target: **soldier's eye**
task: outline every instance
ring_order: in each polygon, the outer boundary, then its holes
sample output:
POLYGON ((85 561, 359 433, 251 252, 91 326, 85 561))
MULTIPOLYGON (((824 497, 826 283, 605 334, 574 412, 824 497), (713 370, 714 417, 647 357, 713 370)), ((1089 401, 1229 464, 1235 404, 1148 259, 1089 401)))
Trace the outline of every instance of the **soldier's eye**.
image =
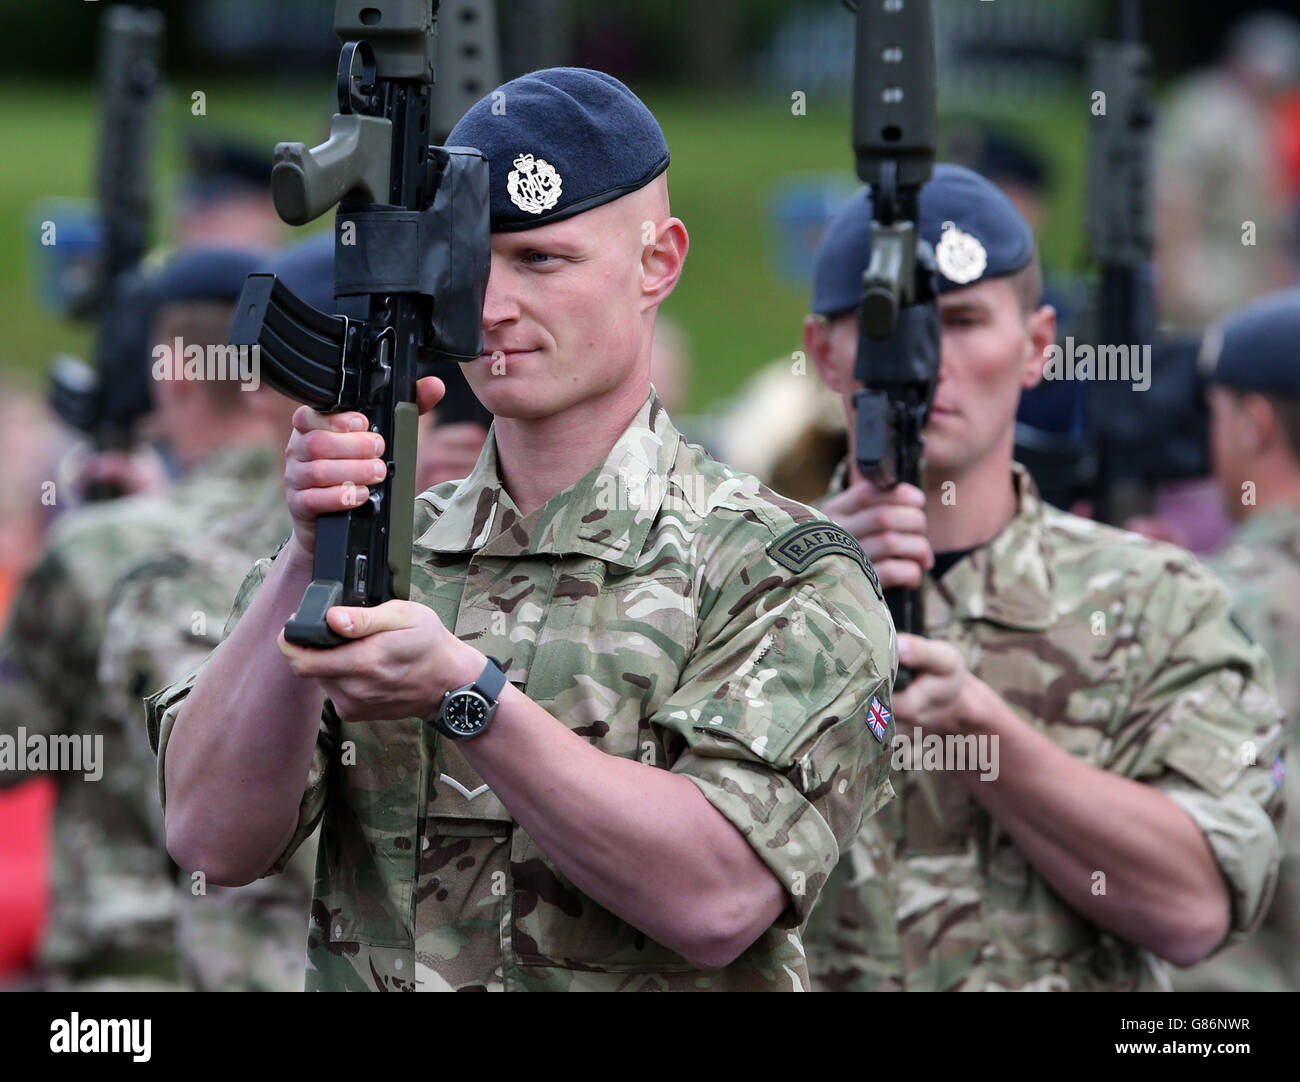
POLYGON ((552 261, 555 257, 548 253, 536 251, 531 251, 525 255, 525 262, 534 265, 543 265, 547 262, 552 261))

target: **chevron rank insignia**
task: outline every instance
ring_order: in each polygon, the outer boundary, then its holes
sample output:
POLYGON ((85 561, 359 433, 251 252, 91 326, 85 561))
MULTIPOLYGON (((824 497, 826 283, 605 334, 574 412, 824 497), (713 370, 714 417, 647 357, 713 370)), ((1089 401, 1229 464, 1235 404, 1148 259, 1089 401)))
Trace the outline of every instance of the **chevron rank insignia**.
POLYGON ((819 559, 829 554, 840 554, 852 559, 863 569, 878 593, 881 589, 873 567, 856 538, 845 529, 829 521, 819 521, 798 525, 767 545, 767 552, 775 561, 800 574, 819 559))

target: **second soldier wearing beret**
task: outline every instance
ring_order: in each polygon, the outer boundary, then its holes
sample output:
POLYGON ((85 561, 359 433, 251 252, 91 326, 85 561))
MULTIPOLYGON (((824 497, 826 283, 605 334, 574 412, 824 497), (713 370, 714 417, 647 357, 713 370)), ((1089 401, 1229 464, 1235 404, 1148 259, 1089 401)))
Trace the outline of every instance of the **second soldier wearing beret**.
MULTIPOLYGON (((51 532, 46 550, 20 587, 0 649, 0 735, 11 748, 16 739, 55 748, 70 741, 95 754, 96 763, 81 771, 59 770, 50 756, 43 764, 59 784, 53 835, 51 912, 40 950, 40 966, 52 987, 104 990, 177 988, 185 975, 176 955, 176 872, 162 849, 151 757, 142 742, 140 688, 130 704, 104 693, 97 671, 115 644, 109 641, 109 608, 133 576, 181 554, 196 560, 210 552, 213 529, 280 484, 276 448, 293 405, 266 386, 253 390, 239 378, 248 372, 225 356, 212 365, 186 365, 192 349, 214 358, 214 346, 224 353, 235 302, 247 276, 262 258, 255 252, 229 248, 194 248, 177 253, 147 284, 157 303, 146 344, 122 379, 138 376, 154 405, 152 420, 181 475, 174 485, 164 490, 89 505, 66 514, 51 532)), ((41 769, 16 770, 0 764, 0 786, 13 785, 41 769)), ((186 608, 185 631, 192 632, 193 601, 186 608)))
MULTIPOLYGON (((289 447, 288 487, 295 537, 245 583, 232 633, 200 670, 151 701, 171 853, 215 882, 243 882, 279 868, 319 823, 323 832, 308 948, 309 989, 805 989, 808 981, 800 934, 829 874, 866 817, 890 797, 887 712, 895 643, 887 611, 860 546, 823 516, 710 459, 679 436, 649 382, 655 311, 676 285, 687 252, 687 230, 669 211, 666 142, 652 114, 621 82, 595 71, 549 68, 507 83, 466 113, 448 142, 478 147, 491 162, 492 264, 483 316, 484 354, 466 370, 475 393, 497 419, 470 477, 433 487, 417 499, 412 601, 329 612, 331 626, 356 641, 328 652, 292 648, 279 636, 310 578, 315 516, 357 497, 384 469, 374 435, 348 427, 358 415, 299 412, 289 447)), ((421 384, 422 405, 435 402, 438 388, 421 384)))
MULTIPOLYGON (((1229 316, 1207 335, 1201 358, 1209 388, 1212 463, 1225 509, 1237 527, 1224 548, 1208 561, 1230 589, 1236 617, 1268 653, 1273 665, 1279 697, 1286 714, 1291 749, 1300 739, 1300 354, 1300 290, 1291 289, 1263 297, 1229 316)), ((1300 793, 1300 773, 1289 750, 1290 763, 1278 755, 1266 764, 1280 783, 1288 812, 1279 829, 1282 853, 1278 884, 1267 914, 1254 936, 1175 978, 1175 989, 1194 991, 1300 991, 1300 793)))
MULTIPOLYGON (((936 249, 942 366, 925 441, 925 492, 906 485, 882 492, 857 473, 852 448, 823 509, 861 541, 885 586, 923 587, 927 638, 900 635, 900 660, 919 674, 895 699, 897 799, 870 821, 829 887, 806 940, 815 979, 825 988, 980 989, 1127 989, 1168 986, 1168 962, 1185 966, 1246 935, 1260 919, 1275 880, 1279 847, 1270 814, 1280 801, 1272 770, 1282 738, 1265 657, 1231 620, 1228 595, 1218 580, 1183 552, 1045 506, 1026 471, 1012 461, 1013 427, 1020 391, 1039 382, 1054 333, 1054 311, 1043 305, 1032 233, 1008 198, 968 169, 940 163, 919 196, 920 233, 936 249)), ((808 352, 851 414, 862 274, 870 259, 870 197, 859 192, 829 224, 819 253, 813 311, 804 329, 808 352)))

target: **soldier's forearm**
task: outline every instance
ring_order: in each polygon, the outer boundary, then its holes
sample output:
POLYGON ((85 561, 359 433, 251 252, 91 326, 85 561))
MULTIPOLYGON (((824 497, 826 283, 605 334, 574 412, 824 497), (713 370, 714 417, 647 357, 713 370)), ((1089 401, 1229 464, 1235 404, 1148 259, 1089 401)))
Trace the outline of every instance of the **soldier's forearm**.
POLYGON ((658 942, 673 949, 702 969, 728 965, 776 920, 788 902, 784 888, 731 823, 684 776, 602 752, 575 734, 518 690, 508 686, 491 729, 482 737, 462 744, 467 759, 543 851, 582 892, 658 942))
POLYGON ((999 737, 999 772, 996 781, 980 781, 974 774, 965 779, 973 795, 1009 833, 1034 867, 1073 908, 1101 927, 1176 964, 1188 965, 1209 953, 1227 934, 1231 911, 1228 890, 1205 839, 1193 820, 1160 790, 1084 763, 1015 715, 991 690, 981 708, 980 730, 999 737))
POLYGON ((172 857, 187 870, 203 870, 212 883, 241 886, 262 874, 282 851, 293 833, 318 731, 325 694, 314 681, 303 681, 293 674, 276 644, 286 619, 294 612, 313 573, 291 544, 283 549, 246 613, 214 655, 181 709, 167 747, 165 762, 167 845, 172 857))

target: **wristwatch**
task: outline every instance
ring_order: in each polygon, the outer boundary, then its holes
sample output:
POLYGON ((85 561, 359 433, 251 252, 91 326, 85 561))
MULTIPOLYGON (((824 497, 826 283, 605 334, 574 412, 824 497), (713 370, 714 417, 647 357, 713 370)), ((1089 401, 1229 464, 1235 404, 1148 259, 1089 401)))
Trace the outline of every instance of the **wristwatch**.
POLYGON ((449 691, 445 694, 438 710, 432 719, 433 726, 439 733, 453 740, 465 740, 481 735, 488 727, 496 711, 499 697, 506 684, 506 677, 498 660, 489 656, 484 670, 475 682, 449 691))

